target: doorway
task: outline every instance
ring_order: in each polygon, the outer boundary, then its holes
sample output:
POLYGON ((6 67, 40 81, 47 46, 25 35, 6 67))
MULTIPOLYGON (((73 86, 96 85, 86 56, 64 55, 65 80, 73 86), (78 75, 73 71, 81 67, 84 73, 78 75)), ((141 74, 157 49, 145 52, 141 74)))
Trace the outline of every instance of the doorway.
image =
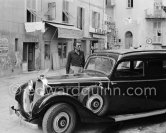
POLYGON ((58 45, 58 52, 60 63, 60 67, 64 67, 66 65, 67 57, 67 47, 68 43, 66 42, 59 42, 58 45))
POLYGON ((125 48, 128 49, 133 46, 133 36, 132 32, 128 31, 127 31, 125 35, 125 48))
POLYGON ((35 43, 23 43, 23 62, 27 68, 26 69, 27 71, 31 71, 35 70, 35 43))
POLYGON ((92 40, 90 44, 91 44, 90 47, 91 52, 89 53, 93 54, 95 50, 96 50, 100 49, 98 47, 98 40, 92 40))

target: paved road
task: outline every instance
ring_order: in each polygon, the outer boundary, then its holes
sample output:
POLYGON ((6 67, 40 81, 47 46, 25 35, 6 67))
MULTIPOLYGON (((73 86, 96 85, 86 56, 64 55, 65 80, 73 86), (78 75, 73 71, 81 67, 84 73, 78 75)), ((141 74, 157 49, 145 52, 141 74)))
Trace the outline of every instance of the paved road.
MULTIPOLYGON (((23 133, 42 133, 42 129, 35 129, 31 128, 30 129, 28 125, 21 124, 19 120, 15 115, 11 116, 10 116, 8 111, 9 105, 15 104, 14 97, 9 88, 13 88, 13 86, 18 85, 23 82, 27 81, 28 79, 35 78, 39 74, 37 73, 29 73, 31 74, 26 74, 18 75, 2 78, 0 78, 0 95, 1 93, 0 102, 0 133, 18 133, 16 132, 23 133)), ((109 124, 82 124, 77 128, 75 132, 78 133, 166 133, 166 115, 161 115, 163 116, 159 116, 152 118, 136 120, 129 121, 122 124, 122 123, 117 126, 113 126, 113 127, 109 124)), ((58 71, 57 70, 56 75, 64 73, 63 69, 58 71)), ((49 74, 54 74, 51 72, 49 72, 49 74)))

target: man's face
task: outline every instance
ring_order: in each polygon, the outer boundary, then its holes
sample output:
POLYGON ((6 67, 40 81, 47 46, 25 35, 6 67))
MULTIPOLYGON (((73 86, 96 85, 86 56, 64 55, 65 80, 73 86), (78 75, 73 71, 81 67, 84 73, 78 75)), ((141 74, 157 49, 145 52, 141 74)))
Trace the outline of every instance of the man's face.
POLYGON ((80 43, 76 43, 75 49, 79 51, 81 50, 81 44, 80 43))

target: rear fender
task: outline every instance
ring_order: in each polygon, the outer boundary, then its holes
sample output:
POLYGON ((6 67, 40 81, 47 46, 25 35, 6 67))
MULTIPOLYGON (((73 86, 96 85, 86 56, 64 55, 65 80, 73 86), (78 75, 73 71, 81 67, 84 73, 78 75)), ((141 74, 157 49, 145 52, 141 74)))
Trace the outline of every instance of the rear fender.
POLYGON ((41 116, 43 117, 47 110, 52 106, 58 103, 66 103, 72 106, 76 112, 79 119, 84 122, 94 122, 95 119, 95 122, 114 122, 114 119, 110 118, 108 118, 100 117, 95 114, 91 111, 85 107, 75 98, 70 95, 65 93, 61 94, 56 93, 54 94, 50 94, 46 96, 45 96, 38 101, 36 103, 33 108, 32 113, 32 117, 41 117, 41 116))

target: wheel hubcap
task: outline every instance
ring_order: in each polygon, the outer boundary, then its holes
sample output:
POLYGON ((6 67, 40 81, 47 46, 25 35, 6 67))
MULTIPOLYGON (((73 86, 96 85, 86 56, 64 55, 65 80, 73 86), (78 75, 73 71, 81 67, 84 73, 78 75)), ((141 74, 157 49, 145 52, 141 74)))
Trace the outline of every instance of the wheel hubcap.
POLYGON ((62 112, 58 114, 54 119, 53 123, 53 127, 55 131, 55 132, 62 133, 63 132, 68 128, 70 119, 68 114, 66 112, 62 112))
POLYGON ((102 109, 103 105, 103 100, 101 96, 99 95, 92 95, 88 100, 86 104, 86 107, 95 113, 101 112, 99 111, 102 109))

